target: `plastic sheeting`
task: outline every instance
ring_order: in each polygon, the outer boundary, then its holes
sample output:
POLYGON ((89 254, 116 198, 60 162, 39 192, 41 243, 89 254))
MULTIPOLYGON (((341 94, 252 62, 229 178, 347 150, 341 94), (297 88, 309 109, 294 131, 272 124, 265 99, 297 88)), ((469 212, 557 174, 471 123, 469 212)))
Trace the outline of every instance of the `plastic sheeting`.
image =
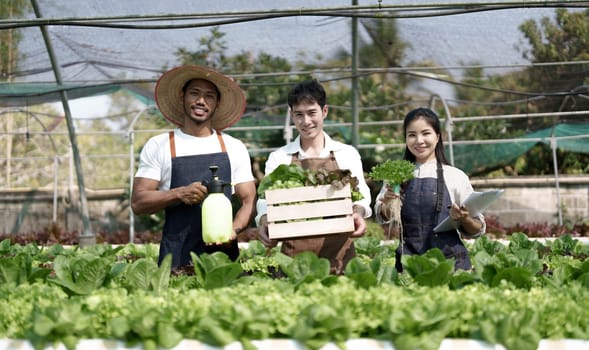
POLYGON ((535 145, 540 142, 550 145, 552 135, 556 139, 556 148, 572 152, 585 153, 589 153, 589 124, 559 124, 552 128, 548 128, 540 130, 524 135, 516 143, 512 140, 507 140, 502 143, 486 144, 463 144, 453 145, 455 155, 454 160, 454 164, 468 173, 472 173, 478 170, 487 168, 499 164, 505 164, 522 155, 535 145))
POLYGON ((55 102, 60 100, 60 91, 68 91, 68 96, 72 99, 93 96, 104 94, 112 94, 120 89, 120 85, 106 84, 95 86, 88 86, 77 84, 65 84, 60 86, 52 83, 0 83, 0 107, 14 107, 31 105, 45 103, 55 102))

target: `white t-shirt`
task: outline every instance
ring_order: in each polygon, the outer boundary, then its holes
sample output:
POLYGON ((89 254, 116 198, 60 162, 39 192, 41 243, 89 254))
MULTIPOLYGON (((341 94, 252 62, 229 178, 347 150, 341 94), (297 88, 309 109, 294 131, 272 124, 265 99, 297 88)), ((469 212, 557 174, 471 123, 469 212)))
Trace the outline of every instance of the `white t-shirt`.
MULTIPOLYGON (((459 205, 460 206, 463 202, 474 190, 467 175, 461 170, 450 165, 442 164, 445 184, 448 190, 451 202, 459 205)), ((415 163, 416 167, 414 173, 414 178, 432 178, 437 179, 437 162, 435 159, 424 163, 415 163)), ((380 214, 380 208, 382 198, 386 190, 384 185, 377 196, 375 203, 375 217, 377 222, 382 223, 385 221, 380 214)), ((478 216, 483 225, 479 233, 484 233, 486 229, 486 224, 482 214, 478 216)))
MULTIPOLYGON (((371 200, 371 195, 370 190, 365 180, 360 154, 354 147, 334 140, 324 132, 325 140, 325 146, 318 157, 321 158, 328 158, 332 150, 340 169, 349 169, 353 177, 358 178, 358 190, 363 195, 363 199, 353 203, 364 207, 366 219, 372 215, 371 200)), ((269 174, 282 164, 290 164, 294 153, 299 153, 299 159, 309 158, 300 147, 300 136, 296 136, 298 137, 292 142, 270 153, 265 165, 265 174, 269 174)), ((267 213, 267 205, 265 199, 259 198, 257 202, 257 209, 256 224, 259 224, 259 220, 263 215, 267 213)))
MULTIPOLYGON (((134 177, 140 177, 147 178, 159 181, 158 189, 164 191, 170 189, 171 176, 171 152, 168 132, 151 137, 146 143, 141 151, 138 169, 134 177)), ((255 181, 252 173, 250 157, 246 147, 242 141, 222 132, 222 135, 231 165, 231 174, 232 192, 234 192, 233 185, 246 182, 255 181)), ((221 152, 221 146, 214 130, 211 136, 203 137, 197 137, 185 134, 178 128, 174 130, 174 138, 176 153, 177 157, 221 152)))

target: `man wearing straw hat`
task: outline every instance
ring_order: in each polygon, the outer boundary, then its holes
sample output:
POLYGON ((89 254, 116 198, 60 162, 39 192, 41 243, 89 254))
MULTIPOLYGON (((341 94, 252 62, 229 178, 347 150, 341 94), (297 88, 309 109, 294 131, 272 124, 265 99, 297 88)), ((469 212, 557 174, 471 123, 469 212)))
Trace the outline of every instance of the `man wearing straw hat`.
POLYGON ((198 254, 222 251, 235 261, 239 253, 236 238, 238 233, 247 227, 253 216, 255 206, 256 192, 249 154, 243 142, 220 131, 238 122, 246 108, 245 96, 235 81, 216 71, 202 66, 186 65, 166 71, 158 80, 155 90, 155 100, 163 116, 178 127, 172 131, 155 136, 148 140, 141 152, 139 166, 134 179, 132 198, 132 208, 135 214, 152 214, 165 209, 165 217, 158 263, 170 252, 173 257, 172 266, 176 268, 191 265, 190 251, 198 254), (233 219, 235 235, 229 243, 214 245, 205 244, 202 237, 201 204, 207 195, 207 189, 203 182, 211 179, 210 165, 218 166, 217 174, 221 180, 233 185, 224 192, 229 197, 233 191, 242 204, 233 219))

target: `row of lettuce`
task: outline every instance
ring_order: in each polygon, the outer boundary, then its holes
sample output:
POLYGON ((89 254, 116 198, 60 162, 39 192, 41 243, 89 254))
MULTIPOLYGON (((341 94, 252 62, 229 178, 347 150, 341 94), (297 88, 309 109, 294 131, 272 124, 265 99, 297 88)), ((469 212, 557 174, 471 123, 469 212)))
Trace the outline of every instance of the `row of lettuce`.
POLYGON ((258 242, 251 242, 234 263, 223 254, 193 256, 194 267, 187 273, 171 273, 170 259, 166 258, 159 267, 156 262, 157 247, 129 245, 122 246, 98 245, 86 248, 11 244, 8 240, 0 242, 0 338, 27 339, 39 350, 55 342, 63 343, 68 349, 75 349, 80 339, 112 339, 149 349, 174 347, 183 339, 194 339, 210 345, 222 347, 240 341, 244 348, 253 348, 252 340, 286 338, 299 341, 311 349, 318 349, 328 343, 344 344, 347 339, 367 338, 391 341, 395 349, 438 349, 444 338, 474 339, 518 350, 537 349, 541 339, 589 339, 589 247, 566 235, 545 244, 529 239, 523 234, 513 234, 507 244, 482 237, 468 244, 475 269, 471 271, 453 271, 454 261, 445 259, 440 250, 431 250, 424 256, 404 256, 405 273, 399 275, 394 268, 394 245, 384 245, 368 237, 357 240, 358 256, 348 266, 343 276, 329 275, 329 262, 310 254, 302 254, 292 259, 274 250, 269 252, 258 242))

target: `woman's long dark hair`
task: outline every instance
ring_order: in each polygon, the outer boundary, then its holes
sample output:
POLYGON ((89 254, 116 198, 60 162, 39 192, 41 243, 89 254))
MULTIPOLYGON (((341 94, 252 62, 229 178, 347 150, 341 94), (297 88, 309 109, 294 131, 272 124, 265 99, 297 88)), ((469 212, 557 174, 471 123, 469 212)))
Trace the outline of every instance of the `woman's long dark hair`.
MULTIPOLYGON (((409 112, 406 116, 403 125, 404 139, 406 142, 406 133, 408 125, 419 118, 423 118, 434 130, 439 137, 439 139, 436 145, 435 152, 436 159, 443 164, 450 165, 445 156, 443 141, 441 131, 441 124, 439 118, 435 112, 427 108, 420 107, 409 112)), ((404 156, 404 159, 415 163, 416 158, 409 150, 406 145, 404 156)))

